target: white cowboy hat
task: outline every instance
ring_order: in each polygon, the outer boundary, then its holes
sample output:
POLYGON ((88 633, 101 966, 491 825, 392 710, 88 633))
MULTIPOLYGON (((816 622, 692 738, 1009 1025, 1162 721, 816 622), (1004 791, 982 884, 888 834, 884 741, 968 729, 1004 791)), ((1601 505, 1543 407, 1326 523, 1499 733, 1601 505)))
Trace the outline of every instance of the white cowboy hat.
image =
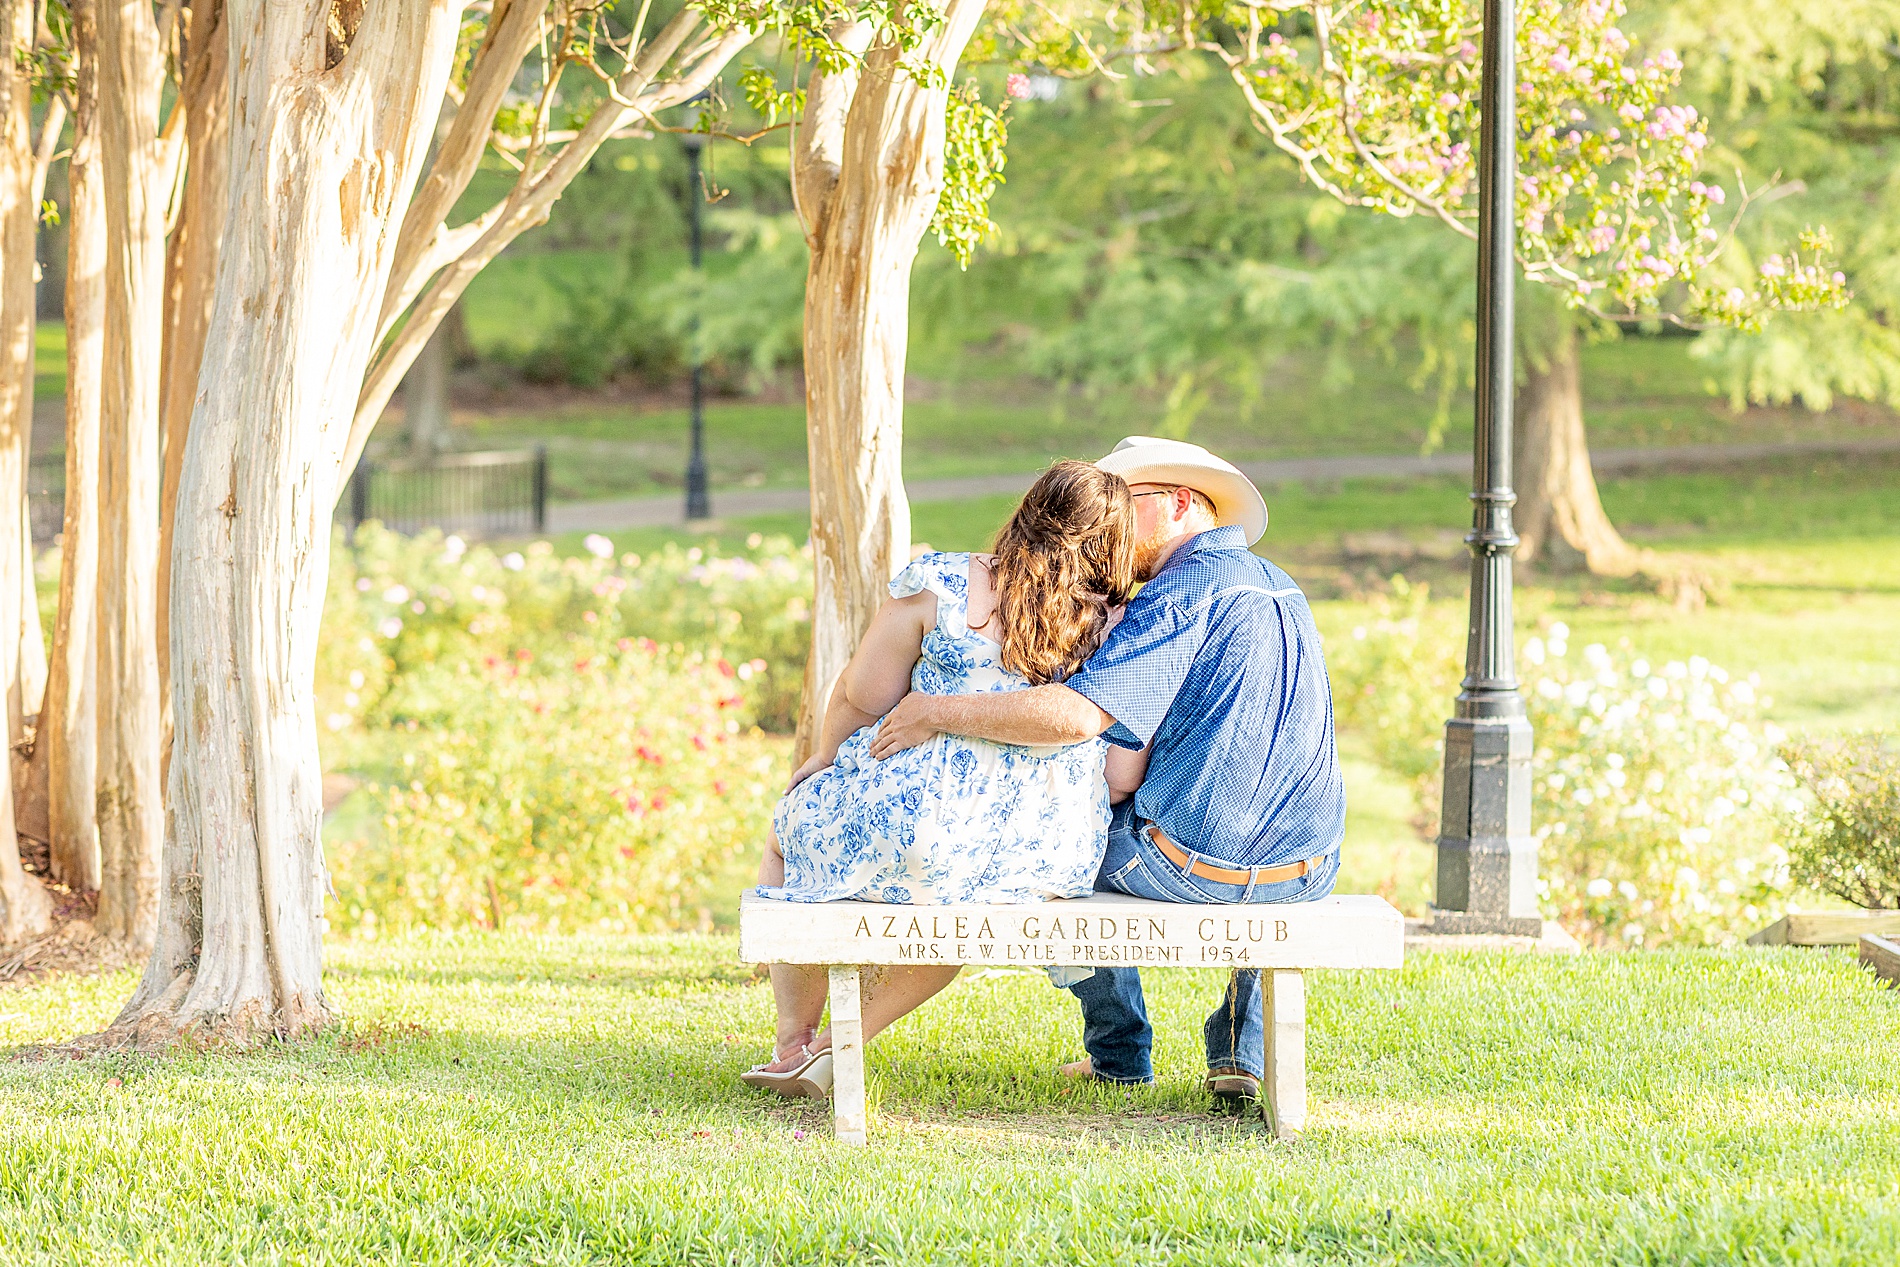
POLYGON ((1265 532, 1269 517, 1265 502, 1255 485, 1239 469, 1200 446, 1182 441, 1141 436, 1124 437, 1110 454, 1094 463, 1103 471, 1118 475, 1130 484, 1145 483, 1187 486, 1204 494, 1213 502, 1218 524, 1240 527, 1251 547, 1265 532))

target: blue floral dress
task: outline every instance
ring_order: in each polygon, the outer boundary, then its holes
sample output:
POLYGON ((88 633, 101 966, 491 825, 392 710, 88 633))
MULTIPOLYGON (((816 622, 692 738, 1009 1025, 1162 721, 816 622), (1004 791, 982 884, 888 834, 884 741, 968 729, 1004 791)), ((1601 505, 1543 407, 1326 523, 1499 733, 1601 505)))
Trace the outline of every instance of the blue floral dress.
MULTIPOLYGON (((1088 895, 1103 857, 1110 814, 1101 738, 1059 747, 1020 747, 944 734, 879 761, 868 755, 879 722, 846 738, 831 766, 811 776, 780 799, 773 823, 786 862, 783 887, 759 887, 761 896, 807 902, 851 899, 896 904, 1017 903, 1088 895)), ((1018 690, 1031 683, 1001 666, 1001 646, 967 627, 970 554, 932 553, 913 561, 889 586, 897 599, 928 589, 937 597, 937 623, 926 635, 910 681, 913 690, 941 695, 1018 690)))

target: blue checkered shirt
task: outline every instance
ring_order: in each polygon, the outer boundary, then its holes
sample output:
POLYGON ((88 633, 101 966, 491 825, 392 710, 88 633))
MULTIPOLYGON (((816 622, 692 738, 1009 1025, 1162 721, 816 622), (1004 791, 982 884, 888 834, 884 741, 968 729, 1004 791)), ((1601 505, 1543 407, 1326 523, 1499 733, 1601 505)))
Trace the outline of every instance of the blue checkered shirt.
POLYGON ((1305 595, 1284 571, 1247 550, 1241 530, 1225 526, 1201 533, 1175 549, 1159 573, 1140 590, 1102 646, 1066 684, 1116 719, 1105 738, 1130 750, 1153 744, 1149 767, 1135 798, 1135 813, 1189 850, 1236 867, 1265 867, 1337 851, 1344 835, 1345 796, 1334 733, 1330 687, 1318 633, 1305 595))

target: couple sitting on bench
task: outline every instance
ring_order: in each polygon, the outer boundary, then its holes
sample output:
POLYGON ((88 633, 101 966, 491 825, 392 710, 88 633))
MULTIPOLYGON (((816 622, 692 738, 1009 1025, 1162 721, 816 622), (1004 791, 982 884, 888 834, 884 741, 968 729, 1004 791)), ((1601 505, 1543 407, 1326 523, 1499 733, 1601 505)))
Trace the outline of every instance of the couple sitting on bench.
MULTIPOLYGON (((1268 512, 1256 487, 1236 468, 1191 443, 1132 437, 1099 462, 1059 461, 1038 479, 997 539, 994 555, 925 553, 900 573, 825 708, 820 741, 779 804, 760 876, 761 896, 795 902, 862 901, 901 904, 1030 903, 1109 891, 1176 903, 1287 903, 1323 899, 1334 887, 1344 823, 1344 795, 1321 645, 1306 598, 1287 574, 1247 549, 1264 533, 1268 512)), ((1051 979, 1080 1000, 1086 1058, 1062 1068, 1067 1075, 1129 1085, 1152 1082, 1151 1034, 1137 968, 1050 967, 1051 979)), ((770 968, 778 1015, 774 1058, 741 1076, 780 1095, 824 1097, 831 1089, 830 1033, 817 1031, 826 1000, 826 969, 775 962, 770 968)), ((1266 1061, 1259 970, 1237 969, 1206 1027, 1208 1091, 1224 1101, 1256 1100, 1266 1061)), ((957 967, 894 965, 877 978, 862 1003, 865 1040, 945 987, 957 967)))

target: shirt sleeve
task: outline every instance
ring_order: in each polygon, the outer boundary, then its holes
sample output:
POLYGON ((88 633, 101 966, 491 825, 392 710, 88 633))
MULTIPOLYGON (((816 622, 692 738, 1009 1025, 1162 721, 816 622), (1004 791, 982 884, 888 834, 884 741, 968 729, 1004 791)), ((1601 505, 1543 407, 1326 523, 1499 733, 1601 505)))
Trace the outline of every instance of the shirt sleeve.
POLYGON ((1064 685, 1086 697, 1116 720, 1104 737, 1118 746, 1138 751, 1153 740, 1205 639, 1202 628, 1164 598, 1145 603, 1138 599, 1128 605, 1123 618, 1100 647, 1064 685))

